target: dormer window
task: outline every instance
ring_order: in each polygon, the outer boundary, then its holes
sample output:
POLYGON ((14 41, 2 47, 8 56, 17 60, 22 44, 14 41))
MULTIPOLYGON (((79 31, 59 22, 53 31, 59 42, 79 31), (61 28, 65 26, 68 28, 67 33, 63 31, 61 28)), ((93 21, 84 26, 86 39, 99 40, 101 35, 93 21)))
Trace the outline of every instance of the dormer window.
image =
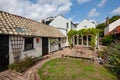
POLYGON ((66 23, 66 27, 69 28, 68 23, 66 23))
POLYGON ((22 28, 20 27, 15 27, 16 32, 22 32, 22 33, 26 31, 22 28))
POLYGON ((82 27, 85 28, 87 28, 87 26, 82 27))

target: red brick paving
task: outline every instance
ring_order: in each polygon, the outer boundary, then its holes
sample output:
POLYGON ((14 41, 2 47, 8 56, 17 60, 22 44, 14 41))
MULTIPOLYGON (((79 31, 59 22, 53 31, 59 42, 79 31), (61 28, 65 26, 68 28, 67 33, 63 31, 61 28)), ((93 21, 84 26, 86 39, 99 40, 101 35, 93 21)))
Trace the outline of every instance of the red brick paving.
POLYGON ((36 65, 32 67, 27 71, 23 74, 18 73, 10 70, 8 70, 4 72, 0 73, 0 80, 40 80, 40 78, 37 71, 38 71, 39 68, 46 62, 50 60, 55 58, 59 58, 63 56, 61 55, 74 56, 80 57, 91 58, 96 58, 97 57, 97 53, 96 55, 90 48, 84 48, 80 46, 74 46, 76 47, 71 48, 73 49, 65 48, 62 50, 58 50, 60 51, 53 52, 48 55, 44 56, 45 59, 44 59, 36 64, 36 65))

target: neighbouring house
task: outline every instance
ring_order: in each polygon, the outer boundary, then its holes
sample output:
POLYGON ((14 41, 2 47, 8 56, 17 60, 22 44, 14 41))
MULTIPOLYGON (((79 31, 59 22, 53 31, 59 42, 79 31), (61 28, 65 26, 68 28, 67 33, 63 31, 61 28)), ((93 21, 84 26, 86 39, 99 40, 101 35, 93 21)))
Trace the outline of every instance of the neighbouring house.
POLYGON ((115 39, 120 39, 120 19, 119 19, 115 21, 110 24, 109 23, 109 18, 106 18, 106 27, 104 29, 104 36, 108 35, 112 35, 114 38, 115 39))
MULTIPOLYGON (((44 23, 48 25, 56 27, 58 29, 67 37, 67 33, 69 30, 75 28, 74 24, 70 21, 66 19, 61 15, 60 15, 53 17, 49 17, 41 21, 44 23)), ((68 42, 67 38, 65 38, 66 42, 67 43, 63 46, 68 46, 68 42)))
MULTIPOLYGON (((74 36, 73 41, 73 45, 78 45, 89 46, 90 45, 91 35, 77 36, 78 35, 74 36)), ((84 19, 84 20, 77 24, 77 30, 85 29, 92 28, 96 28, 96 24, 93 22, 87 19, 84 19)), ((98 40, 96 40, 96 47, 98 44, 98 40)), ((96 35, 96 39, 99 39, 97 37, 96 35)))
POLYGON ((15 61, 20 59, 24 59, 27 56, 31 56, 36 57, 46 55, 51 52, 54 51, 59 50, 59 49, 64 47, 65 41, 65 35, 60 32, 57 28, 43 24, 39 22, 29 19, 16 15, 1 11, 0 12, 0 71, 6 68, 7 68, 7 66, 15 61))
POLYGON ((72 22, 66 19, 61 15, 60 15, 53 17, 49 17, 45 19, 44 20, 43 22, 48 25, 53 26, 57 28, 66 36, 67 36, 67 31, 72 28, 72 22))
MULTIPOLYGON (((71 21, 68 20, 63 17, 64 16, 59 15, 54 17, 49 17, 43 20, 42 22, 48 25, 55 26, 57 28, 67 37, 67 33, 70 29, 77 30, 91 28, 96 28, 96 23, 93 21, 86 19, 85 19, 79 23, 76 23, 76 24, 71 21)), ((89 35, 85 36, 74 36, 73 39, 73 45, 80 45, 89 46, 90 44, 91 36, 87 36, 89 35)), ((66 45, 64 46, 68 46, 69 44, 68 45, 68 40, 66 37, 66 45)), ((97 35, 96 38, 97 39, 96 42, 96 46, 99 44, 98 41, 97 35)))

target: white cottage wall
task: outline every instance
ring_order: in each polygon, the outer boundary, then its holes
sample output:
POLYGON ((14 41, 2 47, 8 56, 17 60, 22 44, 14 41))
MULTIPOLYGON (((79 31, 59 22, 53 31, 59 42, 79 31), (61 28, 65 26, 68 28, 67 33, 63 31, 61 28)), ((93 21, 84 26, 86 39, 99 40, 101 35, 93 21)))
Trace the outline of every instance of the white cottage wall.
POLYGON ((49 39, 49 45, 50 45, 49 48, 49 52, 53 52, 54 51, 59 50, 59 47, 56 41, 56 44, 50 44, 50 40, 51 39, 53 38, 50 38, 49 39))
MULTIPOLYGON (((31 50, 24 51, 24 41, 25 41, 23 37, 23 41, 22 50, 21 54, 20 59, 24 59, 25 57, 25 55, 30 56, 37 57, 42 55, 42 38, 39 37, 39 43, 36 42, 36 36, 34 39, 34 48, 35 49, 31 50)), ((14 61, 13 53, 10 39, 11 35, 9 38, 9 64, 13 63, 14 61)), ((37 38, 38 38, 38 37, 37 36, 37 38)))
POLYGON ((67 39, 65 38, 61 38, 61 46, 63 49, 66 45, 66 43, 67 39))
POLYGON ((86 19, 84 20, 77 25, 77 30, 90 28, 95 28, 95 24, 86 19))
POLYGON ((71 21, 70 21, 66 19, 61 16, 58 16, 48 25, 56 27, 66 36, 67 36, 66 31, 67 30, 71 28, 71 21), (67 24, 68 22, 68 26, 67 28, 67 24), (64 30, 63 31, 63 29, 64 29, 64 30))

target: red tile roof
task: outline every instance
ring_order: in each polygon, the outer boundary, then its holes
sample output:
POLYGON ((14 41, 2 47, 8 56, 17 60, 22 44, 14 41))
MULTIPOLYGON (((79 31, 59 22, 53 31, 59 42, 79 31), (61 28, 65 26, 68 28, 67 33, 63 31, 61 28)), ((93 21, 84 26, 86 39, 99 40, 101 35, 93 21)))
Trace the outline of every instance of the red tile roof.
POLYGON ((107 34, 105 35, 111 35, 116 34, 120 34, 120 25, 118 26, 113 30, 107 34))

